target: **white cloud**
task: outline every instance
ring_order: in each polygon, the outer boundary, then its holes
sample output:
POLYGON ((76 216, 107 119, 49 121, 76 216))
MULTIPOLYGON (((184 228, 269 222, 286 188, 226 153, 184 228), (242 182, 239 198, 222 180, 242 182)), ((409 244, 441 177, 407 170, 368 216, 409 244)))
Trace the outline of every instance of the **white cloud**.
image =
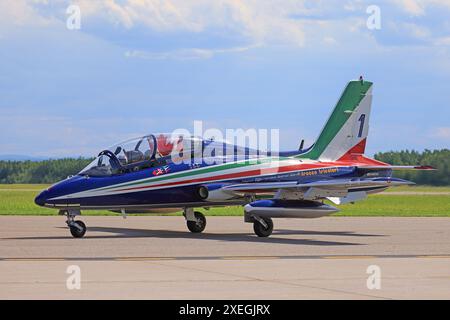
POLYGON ((423 5, 421 1, 415 0, 394 0, 395 3, 402 9, 409 14, 415 16, 419 16, 424 14, 425 12, 423 5))
POLYGON ((304 6, 305 0, 293 1, 285 1, 277 3, 271 1, 253 0, 220 0, 216 1, 204 0, 129 0, 122 3, 112 0, 79 0, 74 2, 80 6, 83 16, 90 18, 95 17, 100 17, 112 23, 128 29, 138 26, 144 26, 152 30, 160 32, 191 32, 195 33, 202 32, 208 29, 220 30, 245 37, 249 42, 258 43, 264 42, 279 43, 287 43, 302 46, 304 42, 304 34, 301 21, 291 17, 296 14, 305 14, 310 11, 304 6))
POLYGON ((394 3, 407 13, 413 16, 421 16, 425 14, 427 7, 434 6, 450 9, 450 0, 394 0, 394 3))
POLYGON ((336 45, 338 42, 332 37, 325 37, 323 40, 324 43, 328 45, 336 45))
MULTIPOLYGON (((139 26, 158 32, 166 33, 183 32, 199 33, 207 30, 245 38, 248 43, 277 43, 303 46, 305 37, 301 21, 292 16, 320 12, 324 4, 315 4, 315 9, 309 9, 305 4, 307 0, 284 0, 276 3, 268 0, 126 0, 74 0, 69 3, 80 6, 83 24, 87 20, 108 24, 105 29, 113 25, 129 30, 139 26)), ((69 2, 65 0, 15 0, 13 1, 0 1, 0 26, 9 26, 41 24, 47 24, 54 21, 64 22, 67 17, 64 10, 69 2)))
MULTIPOLYGON (((380 47, 387 44, 375 33, 366 29, 366 7, 368 2, 364 0, 332 0, 312 2, 305 0, 282 0, 275 2, 267 0, 74 0, 70 2, 80 6, 82 17, 82 32, 124 48, 127 57, 156 60, 161 59, 177 59, 182 60, 207 59, 219 54, 245 51, 252 47, 241 47, 244 43, 259 44, 266 46, 277 46, 327 48, 337 44, 350 49, 362 41, 368 41, 371 46, 377 41, 380 47), (152 35, 163 35, 169 37, 187 35, 185 41, 159 41, 153 45, 148 39, 150 30, 152 35), (189 39, 195 39, 207 39, 206 41, 189 43, 189 39), (158 50, 158 46, 162 43, 167 46, 158 50)), ((57 27, 64 28, 66 16, 64 8, 69 4, 67 0, 47 0, 17 0, 13 1, 0 1, 0 25, 47 24, 58 22, 57 27)), ((442 33, 442 28, 423 23, 409 21, 407 17, 396 16, 392 19, 384 20, 388 31, 394 31, 394 41, 400 45, 430 44, 439 47, 447 47, 449 42, 442 33)), ((426 14, 426 9, 431 6, 438 6, 450 9, 450 0, 394 0, 382 6, 382 13, 396 6, 400 7, 403 11, 415 16, 426 14)), ((4 28, 0 28, 0 41, 7 33, 4 28)))
POLYGON ((431 31, 426 27, 422 26, 418 24, 407 22, 390 22, 388 26, 391 30, 404 37, 413 38, 421 40, 425 40, 429 39, 432 35, 431 31))
POLYGON ((450 127, 440 127, 434 129, 431 134, 431 137, 448 141, 450 141, 450 127))
POLYGON ((43 17, 34 9, 33 4, 46 3, 42 0, 35 0, 31 1, 23 0, 15 0, 13 1, 0 1, 0 25, 1 29, 9 27, 27 25, 46 25, 52 22, 52 19, 48 19, 43 17))
POLYGON ((438 46, 450 46, 450 37, 440 37, 442 38, 437 38, 434 42, 435 45, 438 46))
MULTIPOLYGON (((80 6, 83 20, 95 21, 101 23, 106 22, 105 30, 112 25, 130 30, 137 27, 143 27, 158 32, 167 33, 182 32, 199 33, 212 30, 217 33, 242 37, 249 43, 280 44, 303 46, 307 37, 305 29, 305 23, 312 24, 318 29, 322 28, 321 22, 327 21, 331 24, 349 20, 349 25, 355 17, 365 20, 366 16, 365 10, 368 2, 361 0, 332 0, 312 2, 305 0, 281 0, 276 2, 267 0, 112 0, 74 0, 69 2, 80 6), (353 19, 348 20, 350 14, 353 19)), ((65 8, 68 4, 67 0, 16 0, 12 1, 0 1, 0 25, 10 24, 17 25, 28 23, 48 23, 54 20, 65 21, 65 8), (45 16, 39 13, 45 12, 45 16)), ((450 9, 450 0, 392 0, 382 6, 382 10, 389 10, 393 5, 412 16, 423 16, 431 6, 450 9)), ((328 37, 336 39, 339 43, 339 36, 338 32, 328 37)))
POLYGON ((153 60, 163 60, 167 59, 182 60, 205 59, 209 59, 218 54, 230 53, 234 53, 243 52, 262 45, 249 45, 251 46, 240 47, 236 47, 221 49, 203 49, 197 48, 181 49, 172 51, 160 52, 155 52, 136 50, 125 51, 125 56, 128 58, 139 58, 153 60))
MULTIPOLYGON (((367 17, 365 10, 368 2, 361 0, 332 0, 312 2, 305 0, 281 0, 276 2, 267 0, 97 0, 74 0, 69 2, 81 6, 82 26, 89 26, 83 32, 91 32, 90 25, 95 24, 95 35, 101 37, 102 29, 105 34, 111 34, 111 26, 131 32, 141 32, 148 29, 155 33, 170 36, 177 33, 199 34, 209 32, 210 37, 221 36, 237 44, 248 43, 260 43, 266 45, 285 45, 300 47, 311 44, 316 45, 329 45, 333 43, 344 43, 343 39, 349 39, 348 31, 352 32, 352 37, 359 33, 369 33, 364 24, 367 17)), ((59 20, 61 28, 65 24, 67 0, 14 0, 16 1, 0 1, 0 25, 43 24, 59 20)), ((404 12, 414 16, 423 16, 430 5, 450 8, 450 0, 394 0, 382 6, 382 10, 389 10, 392 5, 400 7, 404 12)), ((411 24, 400 17, 390 22, 400 25, 400 32, 422 39, 431 37, 434 30, 426 30, 425 26, 411 24)), ((205 49, 182 49, 186 51, 174 55, 182 56, 209 57, 214 54, 205 49)), ((145 54, 151 58, 173 56, 175 53, 145 54)), ((131 52, 135 48, 127 47, 133 55, 144 55, 139 52, 131 52)))

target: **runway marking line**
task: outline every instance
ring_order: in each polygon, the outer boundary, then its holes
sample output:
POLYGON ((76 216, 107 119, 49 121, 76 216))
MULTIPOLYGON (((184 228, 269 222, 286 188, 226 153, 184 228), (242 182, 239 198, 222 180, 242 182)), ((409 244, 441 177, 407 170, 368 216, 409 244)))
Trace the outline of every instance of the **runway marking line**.
POLYGON ((326 259, 343 259, 347 260, 358 259, 373 259, 380 258, 380 256, 354 256, 350 255, 346 256, 342 256, 336 255, 338 256, 324 256, 321 258, 326 259))
POLYGON ((17 261, 15 262, 22 261, 27 262, 40 261, 45 262, 50 261, 48 262, 57 261, 66 261, 69 259, 63 258, 3 258, 5 259, 0 259, 0 261, 17 261))
POLYGON ((22 257, 0 258, 0 262, 4 261, 27 262, 42 262, 65 261, 128 261, 185 261, 208 260, 250 260, 297 260, 320 259, 350 260, 365 259, 399 259, 416 258, 439 259, 450 259, 450 255, 326 255, 322 256, 196 256, 190 257, 186 256, 178 257, 72 257, 66 258, 54 257, 56 258, 48 257, 22 257))
POLYGON ((131 257, 127 258, 116 258, 112 260, 115 261, 154 261, 171 260, 176 260, 176 258, 172 257, 140 257, 132 258, 134 257, 131 257))
POLYGON ((225 257, 221 257, 221 260, 269 260, 276 259, 280 259, 283 257, 271 256, 229 256, 225 257))
POLYGON ((447 259, 445 258, 450 258, 450 255, 424 255, 420 256, 417 256, 417 258, 424 258, 437 259, 442 258, 447 259))

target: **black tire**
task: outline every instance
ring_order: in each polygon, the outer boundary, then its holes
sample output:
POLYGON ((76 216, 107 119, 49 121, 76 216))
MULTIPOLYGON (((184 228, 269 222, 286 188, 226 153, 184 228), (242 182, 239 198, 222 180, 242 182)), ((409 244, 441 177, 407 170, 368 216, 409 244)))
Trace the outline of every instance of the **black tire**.
POLYGON ((69 226, 70 230, 71 233, 74 238, 81 238, 85 235, 87 228, 85 224, 81 221, 74 221, 72 225, 69 226), (77 226, 73 225, 76 224, 77 226), (79 229, 80 228, 82 229, 79 229))
POLYGON ((187 226, 191 233, 199 233, 203 232, 206 226, 206 219, 204 215, 202 213, 198 212, 194 212, 194 215, 196 219, 196 221, 187 221, 187 226))
POLYGON ((267 224, 268 227, 266 228, 259 222, 256 220, 255 220, 253 225, 255 234, 259 237, 267 237, 271 235, 273 230, 273 222, 271 218, 265 217, 264 218, 260 218, 267 224))

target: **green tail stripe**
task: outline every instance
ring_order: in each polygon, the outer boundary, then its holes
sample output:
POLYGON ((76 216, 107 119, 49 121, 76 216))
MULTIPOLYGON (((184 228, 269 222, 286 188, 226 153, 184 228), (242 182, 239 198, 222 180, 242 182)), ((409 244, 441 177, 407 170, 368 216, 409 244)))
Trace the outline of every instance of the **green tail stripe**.
POLYGON ((353 81, 349 82, 337 104, 333 112, 312 149, 308 152, 297 157, 302 158, 306 158, 315 160, 319 158, 333 139, 349 118, 351 114, 361 102, 365 95, 372 85, 372 82, 364 81, 353 81))

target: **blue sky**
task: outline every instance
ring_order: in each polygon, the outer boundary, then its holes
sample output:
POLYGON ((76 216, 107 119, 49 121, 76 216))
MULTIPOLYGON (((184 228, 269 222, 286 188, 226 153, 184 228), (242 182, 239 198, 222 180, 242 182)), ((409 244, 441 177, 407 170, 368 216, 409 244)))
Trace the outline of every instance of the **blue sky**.
POLYGON ((121 140, 151 132, 169 132, 177 128, 192 128, 194 120, 203 120, 206 127, 280 129, 283 149, 296 148, 301 138, 313 143, 347 81, 362 75, 375 83, 368 153, 400 149, 449 148, 450 142, 450 0, 403 0, 381 1, 347 0, 301 1, 151 0, 82 0, 78 1, 50 0, 0 0, 0 154, 23 154, 33 156, 92 156, 103 148, 121 140), (81 10, 81 30, 70 30, 66 28, 67 6, 75 3, 81 10), (381 10, 381 30, 367 29, 367 6, 376 4, 381 10))

